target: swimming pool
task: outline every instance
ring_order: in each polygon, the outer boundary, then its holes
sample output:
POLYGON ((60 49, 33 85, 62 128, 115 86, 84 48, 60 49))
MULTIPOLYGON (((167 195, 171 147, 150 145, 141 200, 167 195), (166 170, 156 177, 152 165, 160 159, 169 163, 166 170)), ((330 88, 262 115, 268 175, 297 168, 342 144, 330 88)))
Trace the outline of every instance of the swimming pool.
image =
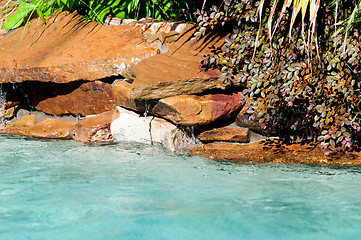
POLYGON ((14 137, 0 136, 0 239, 108 239, 357 239, 361 238, 361 168, 341 168, 267 164, 263 165, 238 165, 225 162, 214 162, 192 155, 176 155, 156 147, 137 144, 87 145, 69 141, 45 141, 14 137))

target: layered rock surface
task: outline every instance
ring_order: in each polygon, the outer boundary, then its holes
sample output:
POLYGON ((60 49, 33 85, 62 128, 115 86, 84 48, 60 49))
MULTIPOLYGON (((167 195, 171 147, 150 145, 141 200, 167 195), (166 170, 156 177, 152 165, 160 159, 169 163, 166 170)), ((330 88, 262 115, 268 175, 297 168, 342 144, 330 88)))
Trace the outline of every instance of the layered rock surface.
POLYGON ((121 26, 106 26, 100 25, 94 22, 87 23, 81 22, 81 16, 74 13, 60 12, 49 19, 45 25, 40 18, 32 20, 25 29, 22 27, 8 34, 7 36, 0 39, 0 83, 10 82, 15 83, 30 80, 34 80, 46 82, 66 83, 71 81, 82 80, 94 80, 112 76, 118 76, 128 67, 157 52, 157 48, 151 46, 144 41, 140 27, 123 25, 121 26))
POLYGON ((276 163, 299 164, 330 165, 346 166, 351 165, 356 165, 361 166, 361 154, 357 152, 347 153, 338 153, 326 156, 317 143, 301 143, 301 142, 290 144, 286 144, 274 139, 268 139, 247 144, 217 143, 212 143, 199 145, 190 150, 195 154, 199 154, 209 158, 209 159, 222 161, 226 160, 238 163, 276 163))
POLYGON ((17 121, 9 124, 0 128, 0 133, 15 135, 25 136, 37 138, 60 139, 69 139, 71 136, 71 132, 76 124, 76 122, 53 119, 47 118, 39 122, 35 122, 35 115, 26 115, 17 121))

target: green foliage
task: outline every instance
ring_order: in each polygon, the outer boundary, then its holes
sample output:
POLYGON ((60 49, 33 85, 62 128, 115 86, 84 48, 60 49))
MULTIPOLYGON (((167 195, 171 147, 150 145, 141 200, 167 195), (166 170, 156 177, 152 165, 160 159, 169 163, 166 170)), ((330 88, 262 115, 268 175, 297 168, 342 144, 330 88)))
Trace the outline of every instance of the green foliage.
MULTIPOLYGON (((348 29, 349 34, 345 39, 345 50, 343 46, 345 32, 335 29, 335 12, 330 4, 318 14, 323 17, 318 19, 314 37, 304 36, 302 22, 297 22, 291 27, 290 20, 292 16, 292 9, 285 12, 279 24, 279 28, 275 31, 271 42, 267 24, 260 24, 257 13, 260 1, 242 1, 226 1, 222 9, 212 8, 210 13, 198 12, 198 20, 201 27, 196 36, 202 36, 206 30, 222 24, 232 24, 235 30, 232 35, 226 39, 221 51, 217 54, 206 56, 203 61, 204 66, 218 68, 223 72, 222 77, 223 81, 242 82, 247 86, 243 92, 248 114, 265 124, 269 128, 278 130, 278 134, 290 140, 301 139, 318 140, 326 153, 340 148, 348 149, 359 144, 361 134, 361 101, 360 90, 361 86, 360 51, 361 36, 356 24, 353 28, 348 29), (286 37, 291 30, 293 37, 286 37)), ((353 10, 352 0, 340 3, 337 19, 346 22, 353 10)), ((273 6, 273 1, 263 1, 265 12, 260 23, 266 23, 272 13, 269 9, 273 6)), ((278 5, 275 12, 280 12, 282 5, 278 5)))
POLYGON ((44 16, 49 16, 55 11, 67 10, 70 11, 78 10, 79 13, 84 15, 83 21, 96 21, 100 23, 104 22, 106 16, 110 15, 116 17, 138 19, 145 17, 150 17, 159 20, 165 19, 170 20, 175 20, 180 17, 186 18, 190 19, 192 15, 190 13, 194 5, 188 3, 180 0, 97 0, 22 0, 19 4, 18 8, 15 14, 7 18, 4 24, 3 28, 8 30, 17 28, 33 17, 40 17, 45 22, 44 16))

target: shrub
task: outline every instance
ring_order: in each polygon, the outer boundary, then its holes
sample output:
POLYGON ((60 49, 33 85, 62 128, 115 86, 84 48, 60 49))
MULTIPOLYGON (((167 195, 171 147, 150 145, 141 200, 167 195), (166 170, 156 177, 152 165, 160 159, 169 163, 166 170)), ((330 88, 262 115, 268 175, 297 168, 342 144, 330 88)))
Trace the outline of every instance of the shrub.
POLYGON ((200 0, 189 3, 187 1, 175 0, 92 0, 21 0, 15 14, 7 18, 4 24, 3 28, 8 30, 17 28, 33 17, 41 17, 45 23, 45 16, 49 16, 55 11, 60 11, 64 10, 73 11, 77 10, 80 14, 84 15, 83 21, 96 21, 100 23, 104 22, 106 16, 110 15, 116 17, 138 19, 145 17, 150 17, 159 20, 165 19, 170 20, 176 20, 180 19, 187 20, 192 20, 192 11, 201 5, 200 0))
MULTIPOLYGON (((205 56, 203 62, 204 66, 221 69, 223 81, 237 81, 244 82, 247 86, 243 91, 246 102, 247 113, 263 122, 268 126, 278 130, 279 135, 289 140, 301 139, 318 140, 326 154, 338 148, 349 149, 359 143, 361 118, 360 103, 360 59, 360 35, 357 23, 353 28, 348 27, 350 14, 354 12, 352 1, 343 1, 338 4, 338 12, 335 11, 335 6, 328 0, 321 8, 315 21, 304 22, 302 17, 293 17, 293 9, 286 9, 282 17, 283 5, 273 1, 225 1, 221 9, 213 7, 210 12, 197 11, 199 27, 196 38, 204 35, 206 31, 218 25, 231 24, 234 28, 234 32, 226 39, 221 51, 217 54, 205 56), (342 28, 335 28, 335 19, 342 20, 346 27, 342 28), (270 31, 270 26, 276 26, 279 19, 278 29, 270 31), (274 12, 271 6, 276 6, 274 12), (270 33, 274 31, 271 40, 270 33), (264 11, 260 16, 260 9, 264 11), (293 26, 292 19, 296 20, 293 26)), ((312 13, 307 11, 304 16, 309 17, 312 13)))

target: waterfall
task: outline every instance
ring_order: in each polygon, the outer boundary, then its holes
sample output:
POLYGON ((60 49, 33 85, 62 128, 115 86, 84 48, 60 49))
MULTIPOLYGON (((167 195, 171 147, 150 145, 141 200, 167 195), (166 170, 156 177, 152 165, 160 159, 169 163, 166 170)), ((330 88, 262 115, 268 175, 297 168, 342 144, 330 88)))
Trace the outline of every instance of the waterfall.
POLYGON ((5 123, 6 122, 4 117, 3 117, 5 113, 6 96, 6 94, 4 91, 3 93, 2 84, 0 84, 0 126, 3 126, 5 123))

